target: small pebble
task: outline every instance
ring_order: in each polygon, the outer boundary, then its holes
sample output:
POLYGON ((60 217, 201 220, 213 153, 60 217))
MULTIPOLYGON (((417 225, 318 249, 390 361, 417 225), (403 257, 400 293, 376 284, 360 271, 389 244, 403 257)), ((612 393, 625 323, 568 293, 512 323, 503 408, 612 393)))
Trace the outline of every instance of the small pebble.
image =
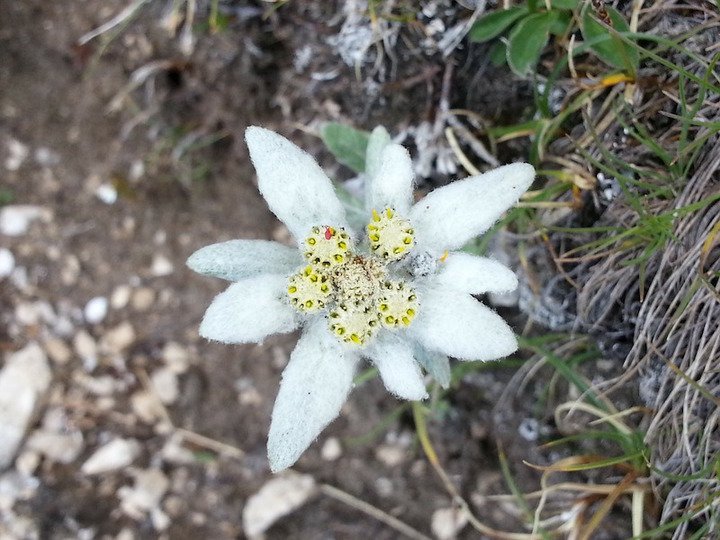
POLYGON ((119 469, 126 467, 132 463, 140 453, 140 445, 135 439, 122 439, 118 438, 113 440, 96 450, 82 466, 81 470, 84 474, 91 475, 99 474, 119 469))
POLYGON ((73 346, 76 353, 80 356, 87 371, 92 371, 97 363, 97 344, 91 335, 86 330, 80 330, 75 335, 73 339, 73 346))
POLYGON ((37 163, 42 166, 50 167, 56 165, 60 162, 60 157, 57 153, 50 149, 46 147, 40 147, 35 150, 34 156, 37 163))
POLYGON ((62 339, 56 338, 51 338, 43 343, 46 352, 52 361, 60 365, 64 365, 70 360, 72 353, 70 349, 62 339))
POLYGON ((148 287, 142 287, 137 289, 132 293, 131 304, 134 310, 142 312, 146 311, 154 304, 156 296, 155 291, 148 287))
POLYGON ((342 453, 342 447, 339 440, 335 437, 331 437, 326 440, 321 449, 321 456, 323 460, 330 461, 335 461, 341 457, 342 453))
POLYGON ((168 368, 160 368, 151 374, 151 381, 154 389, 159 399, 165 404, 171 404, 177 399, 179 392, 178 382, 176 374, 168 368))
POLYGON ((316 491, 316 485, 313 477, 292 472, 287 472, 282 475, 277 476, 265 483, 259 491, 248 499, 242 513, 242 522, 245 535, 249 538, 259 537, 274 523, 282 517, 294 511, 306 503, 316 491))
POLYGON ((435 537, 439 540, 454 540, 459 532, 465 527, 468 521, 467 515, 459 509, 455 508, 443 508, 435 511, 432 516, 431 521, 431 528, 435 537))
POLYGON ((110 205, 114 204, 117 201, 118 195, 116 188, 113 185, 105 183, 100 185, 95 192, 96 197, 105 204, 110 205))
POLYGON ((9 249, 5 248, 0 248, 0 280, 1 280, 11 275, 15 267, 15 259, 12 253, 9 249))
POLYGON ((126 285, 120 285, 114 289, 111 296, 110 303, 111 307, 115 310, 119 310, 125 308, 129 303, 132 291, 131 287, 126 285))
POLYGON ((164 347, 161 354, 166 365, 174 372, 178 374, 185 373, 189 366, 189 353, 183 346, 175 342, 167 342, 164 347))
POLYGON ((5 161, 5 168, 10 171, 17 171, 27 158, 29 154, 29 150, 28 146, 15 139, 10 139, 7 144, 8 156, 5 161))
POLYGON ((159 277, 166 276, 172 274, 174 270, 174 266, 170 260, 164 256, 159 254, 156 254, 153 259, 151 267, 151 273, 155 276, 159 277))
POLYGON ((9 236, 19 236, 26 233, 31 223, 37 219, 49 219, 49 212, 44 208, 39 206, 25 205, 11 205, 0 208, 0 233, 9 236))
POLYGON ((120 353, 134 343, 136 335, 133 327, 127 320, 109 331, 102 337, 100 345, 102 350, 112 353, 120 353))
POLYGON ((108 311, 108 300, 104 297, 93 297, 86 305, 84 309, 84 317, 87 323, 92 324, 98 324, 104 320, 108 311))

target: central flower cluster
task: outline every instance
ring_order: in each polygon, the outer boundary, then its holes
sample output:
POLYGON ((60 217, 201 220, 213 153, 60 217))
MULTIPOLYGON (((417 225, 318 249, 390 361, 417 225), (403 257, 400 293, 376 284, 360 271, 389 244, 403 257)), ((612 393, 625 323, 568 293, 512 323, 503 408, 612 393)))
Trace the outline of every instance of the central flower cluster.
POLYGON ((304 269, 290 277, 287 291, 292 305, 299 311, 305 313, 326 312, 330 329, 339 340, 360 347, 367 345, 381 327, 393 330, 409 326, 417 313, 418 303, 416 292, 402 280, 393 278, 393 270, 397 263, 408 254, 414 245, 414 232, 408 220, 401 217, 391 208, 386 208, 380 213, 373 209, 372 220, 367 226, 368 254, 357 250, 346 230, 325 226, 315 226, 304 242, 304 255, 309 264, 304 269))

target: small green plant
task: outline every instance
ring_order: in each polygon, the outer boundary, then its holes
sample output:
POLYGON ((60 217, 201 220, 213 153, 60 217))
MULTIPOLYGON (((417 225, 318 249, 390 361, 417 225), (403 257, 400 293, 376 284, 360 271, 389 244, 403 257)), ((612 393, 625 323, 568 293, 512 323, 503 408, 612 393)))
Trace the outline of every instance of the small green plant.
POLYGON ((492 61, 498 65, 505 63, 519 76, 527 76, 533 72, 551 35, 568 36, 575 31, 574 22, 580 20, 582 36, 596 55, 615 69, 632 74, 636 73, 639 60, 638 52, 617 37, 617 32, 629 32, 629 26, 620 13, 612 7, 602 7, 596 13, 588 3, 582 9, 579 0, 528 0, 527 3, 490 13, 479 19, 473 26, 469 34, 470 40, 476 42, 487 42, 495 39, 490 54, 492 61), (574 14, 581 8, 579 19, 574 14))

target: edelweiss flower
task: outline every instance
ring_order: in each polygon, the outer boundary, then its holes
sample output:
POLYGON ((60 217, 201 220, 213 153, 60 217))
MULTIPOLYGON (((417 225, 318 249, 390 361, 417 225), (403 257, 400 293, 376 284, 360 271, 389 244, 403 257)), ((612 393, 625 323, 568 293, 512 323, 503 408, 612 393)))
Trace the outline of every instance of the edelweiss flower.
POLYGON ((513 164, 439 188, 413 205, 412 192, 413 175, 410 154, 401 146, 391 143, 384 128, 374 130, 367 149, 366 227, 353 229, 330 181, 312 157, 278 134, 259 127, 249 127, 245 136, 257 174, 259 189, 274 214, 285 223, 296 240, 300 250, 269 241, 235 240, 205 247, 192 255, 187 264, 196 272, 236 282, 212 301, 199 328, 202 337, 227 343, 261 342, 266 336, 302 328, 302 334, 285 369, 272 416, 268 444, 269 467, 276 472, 292 465, 339 411, 350 391, 360 358, 367 358, 376 366, 387 389, 401 399, 418 400, 427 397, 421 366, 444 386, 450 382, 448 355, 461 360, 489 360, 504 357, 518 348, 511 328, 495 313, 471 295, 514 290, 518 281, 510 270, 493 260, 454 251, 489 228, 531 184, 535 172, 529 164, 513 164))

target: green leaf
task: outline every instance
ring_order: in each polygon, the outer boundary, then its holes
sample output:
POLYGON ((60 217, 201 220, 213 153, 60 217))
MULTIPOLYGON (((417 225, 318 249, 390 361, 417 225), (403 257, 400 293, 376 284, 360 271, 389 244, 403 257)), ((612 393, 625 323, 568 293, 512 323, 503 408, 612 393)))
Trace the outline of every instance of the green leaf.
POLYGON ((518 6, 503 10, 495 11, 482 17, 474 23, 469 33, 470 40, 476 42, 483 42, 488 41, 496 37, 506 30, 509 26, 523 15, 527 13, 527 6, 518 6))
MULTIPOLYGON (((639 60, 638 50, 620 40, 609 31, 606 26, 596 19, 591 9, 586 9, 583 15, 582 33, 585 40, 589 41, 603 37, 607 38, 591 45, 592 49, 598 57, 608 64, 617 69, 632 73, 637 71, 639 60)), ((618 32, 629 32, 629 26, 620 13, 613 8, 608 6, 607 11, 614 30, 618 32)))
POLYGON ((555 21, 552 24, 550 28, 550 33, 557 36, 560 36, 566 33, 570 24, 572 20, 572 15, 568 12, 555 12, 557 13, 555 21))
POLYGON ((489 58, 492 64, 497 67, 504 65, 506 62, 506 44, 499 40, 493 43, 488 53, 489 58))
POLYGON ((551 5, 552 9, 567 9, 572 10, 577 8, 579 1, 577 0, 551 0, 551 5))
POLYGON ((521 76, 525 76, 533 70, 549 38, 549 31, 556 19, 556 12, 544 12, 530 15, 521 20, 513 29, 509 36, 507 55, 508 63, 513 72, 521 76))
POLYGON ((366 151, 369 137, 369 133, 338 123, 331 122, 324 125, 321 131, 320 135, 325 145, 337 159, 341 163, 347 166, 358 173, 363 172, 365 168, 366 151))

